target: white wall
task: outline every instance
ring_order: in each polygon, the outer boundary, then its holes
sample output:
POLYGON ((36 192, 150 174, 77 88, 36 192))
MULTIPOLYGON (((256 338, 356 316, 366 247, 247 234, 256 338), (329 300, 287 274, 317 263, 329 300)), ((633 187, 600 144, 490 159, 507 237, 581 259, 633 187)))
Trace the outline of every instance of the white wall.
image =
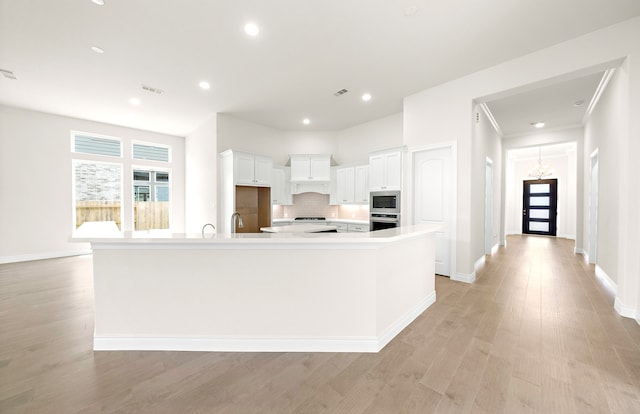
MULTIPOLYGON (((457 209, 457 250, 456 271, 460 273, 472 273, 475 259, 471 248, 478 242, 470 240, 480 236, 471 230, 472 204, 471 184, 473 175, 481 175, 485 172, 472 169, 472 137, 473 101, 514 90, 538 87, 582 74, 593 73, 621 62, 626 56, 640 56, 640 18, 635 18, 541 50, 407 97, 404 101, 404 143, 411 148, 453 141, 457 143, 458 156, 457 209)), ((632 176, 630 168, 631 161, 640 155, 640 146, 637 142, 640 135, 640 117, 626 119, 623 124, 624 133, 619 138, 629 150, 625 155, 625 159, 617 166, 626 176, 632 176)), ((619 208, 624 210, 622 216, 632 221, 631 231, 620 237, 628 244, 639 242, 637 234, 640 224, 636 213, 640 204, 637 190, 632 192, 633 185, 627 178, 622 184, 628 195, 628 203, 619 208)), ((627 110, 631 113, 640 113, 640 65, 629 65, 627 110)), ((623 260, 630 270, 627 275, 635 296, 640 272, 637 262, 628 252, 623 260)), ((636 298, 629 298, 635 308, 636 298)))
POLYGON ((502 181, 502 140, 479 105, 476 105, 475 113, 478 118, 473 122, 474 128, 474 134, 472 144, 472 153, 473 171, 482 171, 482 174, 477 173, 473 175, 471 189, 472 189, 471 202, 474 207, 471 211, 472 237, 471 257, 476 261, 484 256, 485 252, 485 194, 486 178, 485 171, 487 157, 492 161, 493 169, 492 187, 493 199, 491 246, 498 244, 500 240, 501 195, 502 181))
POLYGON ((389 148, 401 146, 403 134, 403 117, 402 112, 336 132, 337 142, 338 148, 335 157, 337 164, 369 163, 368 157, 369 153, 389 148))
MULTIPOLYGON (((598 248, 597 263, 615 283, 618 279, 618 258, 620 242, 619 228, 626 226, 625 218, 620 216, 618 206, 622 197, 620 185, 623 173, 617 166, 625 156, 624 151, 625 147, 619 137, 624 135, 625 121, 625 113, 624 109, 627 80, 624 71, 618 70, 612 77, 587 123, 585 130, 584 173, 585 190, 584 199, 584 205, 589 206, 590 191, 590 156, 597 148, 599 157, 598 238, 598 248)), ((589 251, 590 230, 589 225, 590 216, 588 207, 585 210, 583 243, 587 251, 589 251)))
MULTIPOLYGON (((132 140, 136 140, 171 145, 173 164, 171 182, 172 211, 171 222, 174 231, 184 232, 184 142, 183 138, 100 123, 4 106, 0 106, 0 262, 7 262, 70 255, 88 251, 88 245, 69 241, 73 229, 72 194, 72 173, 71 130, 118 137, 123 140, 125 157, 122 161, 124 174, 131 174, 130 146, 132 140)), ((132 230, 131 213, 128 209, 125 198, 123 230, 132 230)), ((132 194, 131 185, 123 187, 124 194, 132 194)))
POLYGON ((186 229, 188 233, 199 232, 205 224, 210 223, 217 227, 217 153, 217 116, 213 115, 185 139, 186 212, 186 229))

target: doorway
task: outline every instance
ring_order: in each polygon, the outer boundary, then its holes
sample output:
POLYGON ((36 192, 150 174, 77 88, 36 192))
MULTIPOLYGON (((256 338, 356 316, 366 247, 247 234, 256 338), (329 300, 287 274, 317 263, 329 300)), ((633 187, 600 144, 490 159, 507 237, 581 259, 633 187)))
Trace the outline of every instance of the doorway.
POLYGON ((493 161, 488 157, 486 157, 485 178, 485 255, 491 255, 493 246, 493 161))
POLYGON ((589 245, 588 258, 590 263, 597 263, 597 254, 598 248, 597 244, 598 236, 598 193, 599 189, 598 185, 599 181, 599 157, 597 149, 591 154, 590 161, 590 168, 591 172, 590 177, 590 195, 589 202, 590 200, 589 213, 589 245))
POLYGON ((557 226, 557 179, 543 179, 538 180, 527 180, 523 181, 523 209, 522 234, 528 234, 556 236, 557 226))

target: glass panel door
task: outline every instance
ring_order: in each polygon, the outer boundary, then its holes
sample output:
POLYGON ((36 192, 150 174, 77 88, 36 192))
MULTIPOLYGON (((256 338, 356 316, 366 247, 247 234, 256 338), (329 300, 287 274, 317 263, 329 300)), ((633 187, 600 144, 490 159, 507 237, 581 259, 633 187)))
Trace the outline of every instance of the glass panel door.
POLYGON ((522 230, 523 234, 534 234, 556 236, 556 230, 557 190, 557 179, 548 179, 546 180, 533 180, 523 181, 523 211, 522 230))

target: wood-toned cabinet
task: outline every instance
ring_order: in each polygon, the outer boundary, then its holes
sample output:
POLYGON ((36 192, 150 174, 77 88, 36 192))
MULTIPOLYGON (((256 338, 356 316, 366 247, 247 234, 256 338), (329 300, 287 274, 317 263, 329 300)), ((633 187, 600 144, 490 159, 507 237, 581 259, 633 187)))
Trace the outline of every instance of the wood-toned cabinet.
POLYGON ((369 160, 369 187, 370 191, 390 190, 401 190, 402 184, 402 149, 398 148, 374 153, 371 154, 369 160))

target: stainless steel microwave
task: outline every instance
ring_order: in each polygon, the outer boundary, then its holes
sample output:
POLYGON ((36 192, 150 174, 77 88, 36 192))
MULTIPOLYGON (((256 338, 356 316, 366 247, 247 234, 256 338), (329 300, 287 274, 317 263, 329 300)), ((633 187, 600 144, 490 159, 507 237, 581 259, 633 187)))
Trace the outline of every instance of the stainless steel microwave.
POLYGON ((400 202, 400 191, 375 191, 370 193, 370 213, 389 213, 400 214, 401 209, 400 202))

